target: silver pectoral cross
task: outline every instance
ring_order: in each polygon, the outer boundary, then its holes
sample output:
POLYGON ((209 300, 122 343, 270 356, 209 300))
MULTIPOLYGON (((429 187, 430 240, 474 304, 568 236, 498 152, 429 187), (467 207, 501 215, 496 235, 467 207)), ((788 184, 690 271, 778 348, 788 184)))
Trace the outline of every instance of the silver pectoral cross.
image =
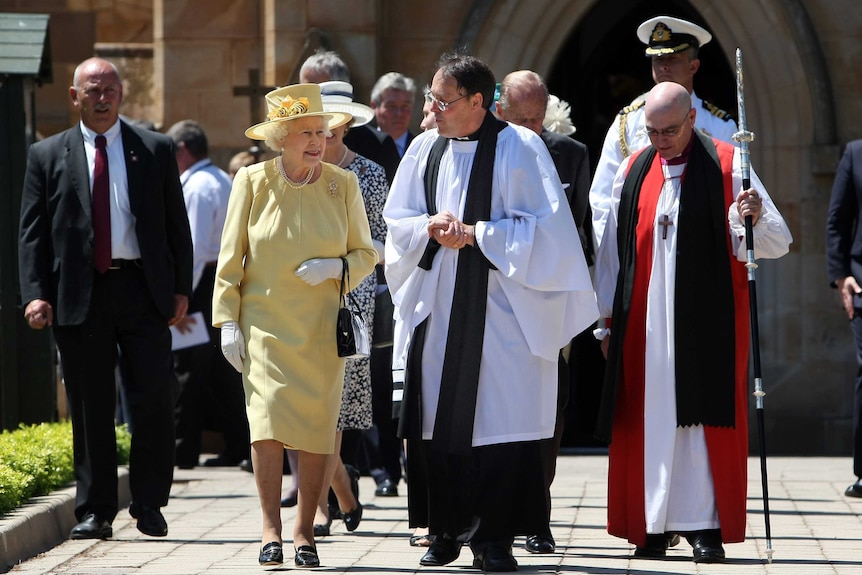
POLYGON ((668 227, 673 225, 673 223, 670 219, 667 214, 663 214, 659 220, 658 224, 662 227, 662 239, 666 239, 667 235, 668 227))

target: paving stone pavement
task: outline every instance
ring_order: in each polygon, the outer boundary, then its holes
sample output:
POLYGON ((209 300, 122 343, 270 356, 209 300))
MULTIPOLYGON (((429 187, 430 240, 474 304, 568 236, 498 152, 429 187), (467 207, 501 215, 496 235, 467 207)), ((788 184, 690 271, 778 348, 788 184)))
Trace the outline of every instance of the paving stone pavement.
MULTIPOLYGON (((631 555, 634 548, 625 541, 609 536, 606 531, 606 455, 566 455, 559 458, 557 478, 553 486, 552 532, 558 544, 555 555, 532 555, 523 550, 523 538, 516 539, 515 554, 523 574, 647 575, 654 574, 780 574, 785 575, 862 574, 862 499, 845 498, 843 491, 853 481, 851 458, 773 458, 768 462, 773 562, 766 562, 765 523, 763 519, 759 459, 749 459, 748 537, 744 543, 725 546, 729 562, 717 565, 695 565, 691 560, 691 547, 684 541, 663 560, 634 559, 631 555)), ((245 574, 295 570, 290 554, 282 568, 258 566, 260 514, 252 475, 237 469, 198 468, 176 472, 170 504, 163 510, 170 528, 167 538, 150 538, 139 533, 127 510, 121 510, 113 525, 115 537, 105 541, 64 541, 52 549, 11 568, 11 574, 101 575, 150 574, 156 575, 245 574)), ((408 546, 409 530, 406 519, 406 490, 401 483, 399 497, 375 497, 373 479, 364 476, 360 481, 360 491, 365 510, 359 530, 349 534, 340 521, 333 522, 332 535, 317 540, 322 566, 315 571, 368 575, 419 572, 431 574, 471 572, 472 553, 465 547, 458 561, 441 568, 420 568, 418 561, 424 550, 408 546)), ((285 534, 290 535, 296 508, 284 509, 285 534)))

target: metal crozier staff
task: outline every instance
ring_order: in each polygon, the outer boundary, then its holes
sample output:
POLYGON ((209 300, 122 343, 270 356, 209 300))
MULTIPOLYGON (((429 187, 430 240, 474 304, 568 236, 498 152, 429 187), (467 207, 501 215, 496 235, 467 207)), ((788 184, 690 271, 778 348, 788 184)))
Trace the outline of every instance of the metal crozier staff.
MULTIPOLYGON (((754 374, 757 421, 765 527, 767 560, 771 563, 773 552, 771 540, 771 533, 766 456, 766 448, 764 418, 764 398, 766 394, 762 387, 756 288, 755 271, 757 267, 755 260, 752 215, 747 215, 744 221, 746 233, 746 263, 749 291, 749 307, 752 354, 754 374)), ((744 81, 742 51, 737 47, 736 55, 737 96, 739 121, 739 130, 733 137, 739 143, 740 155, 740 166, 744 189, 751 188, 749 143, 754 140, 754 133, 747 130, 744 91, 744 81)))

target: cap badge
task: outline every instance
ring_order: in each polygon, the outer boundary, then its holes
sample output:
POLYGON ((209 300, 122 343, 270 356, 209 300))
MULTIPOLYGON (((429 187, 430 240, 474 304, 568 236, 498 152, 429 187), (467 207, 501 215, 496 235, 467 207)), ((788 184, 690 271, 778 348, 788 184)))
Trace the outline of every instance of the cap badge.
POLYGON ((651 42, 666 42, 670 40, 671 36, 671 32, 664 23, 659 22, 654 28, 651 37, 651 42))

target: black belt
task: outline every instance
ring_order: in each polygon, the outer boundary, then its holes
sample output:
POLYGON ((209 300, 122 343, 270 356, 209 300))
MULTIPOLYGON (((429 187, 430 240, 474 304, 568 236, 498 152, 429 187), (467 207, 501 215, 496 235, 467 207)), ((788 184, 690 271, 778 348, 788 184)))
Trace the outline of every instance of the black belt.
POLYGON ((216 267, 217 265, 217 260, 213 260, 215 261, 209 261, 204 264, 206 268, 207 267, 216 267))
POLYGON ((111 266, 107 269, 112 270, 122 269, 137 268, 142 268, 142 261, 140 258, 131 260, 127 259, 112 259, 111 266))

